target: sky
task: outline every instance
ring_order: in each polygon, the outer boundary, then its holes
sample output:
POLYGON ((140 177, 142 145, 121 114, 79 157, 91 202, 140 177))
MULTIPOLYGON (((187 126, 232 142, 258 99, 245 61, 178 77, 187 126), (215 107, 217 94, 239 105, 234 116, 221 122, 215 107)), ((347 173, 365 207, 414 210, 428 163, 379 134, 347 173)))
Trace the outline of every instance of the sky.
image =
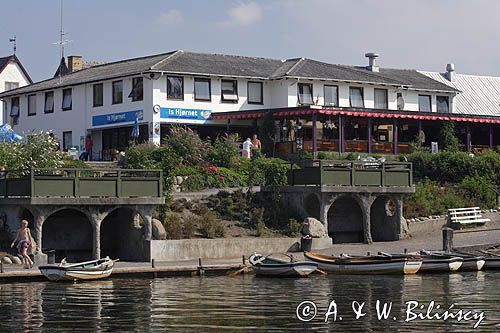
MULTIPOLYGON (((454 63, 458 73, 500 76, 500 24, 498 19, 500 0, 270 0, 266 1, 252 0, 64 0, 64 29, 69 43, 65 45, 65 55, 81 55, 86 60, 109 62, 177 50, 182 50, 264 57, 281 59, 304 57, 337 64, 364 65, 367 61, 364 56, 367 51, 380 53, 379 63, 381 67, 404 68, 444 72, 447 63, 454 63)), ((0 24, 0 56, 12 55, 12 44, 8 39, 17 36, 17 55, 35 82, 53 76, 59 62, 59 46, 52 44, 59 40, 60 18, 60 0, 3 0, 0 24)))

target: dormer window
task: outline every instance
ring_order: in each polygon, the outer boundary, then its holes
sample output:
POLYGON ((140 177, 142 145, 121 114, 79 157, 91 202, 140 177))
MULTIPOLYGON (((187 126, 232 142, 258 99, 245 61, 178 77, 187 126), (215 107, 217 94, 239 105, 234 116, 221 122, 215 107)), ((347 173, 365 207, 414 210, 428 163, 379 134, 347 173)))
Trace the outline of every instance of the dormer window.
POLYGON ((299 104, 304 105, 312 105, 313 103, 313 99, 312 95, 313 91, 313 87, 312 84, 300 83, 299 82, 297 87, 298 93, 298 100, 299 104))
POLYGON ((237 103, 238 101, 237 81, 235 80, 221 80, 221 100, 224 102, 237 103))

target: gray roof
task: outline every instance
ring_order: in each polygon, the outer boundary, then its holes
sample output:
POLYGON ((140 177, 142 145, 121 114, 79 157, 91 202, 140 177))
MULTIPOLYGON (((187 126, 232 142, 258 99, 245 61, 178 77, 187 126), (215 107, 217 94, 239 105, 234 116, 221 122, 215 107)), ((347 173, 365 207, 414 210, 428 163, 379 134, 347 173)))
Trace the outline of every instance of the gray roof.
POLYGON ((359 67, 330 64, 314 60, 301 58, 289 59, 284 61, 275 59, 177 51, 167 53, 126 60, 100 65, 36 83, 0 94, 0 98, 15 95, 104 80, 154 71, 184 74, 215 76, 242 77, 260 79, 303 78, 314 79, 320 79, 349 82, 369 83, 396 86, 404 86, 410 89, 419 89, 452 92, 457 91, 449 86, 433 80, 413 70, 382 69, 378 72, 372 72, 363 67, 359 67))
POLYGON ((434 80, 441 82, 461 91, 454 99, 454 108, 453 112, 458 114, 492 116, 500 116, 500 77, 483 76, 460 74, 455 74, 453 82, 448 81, 444 74, 436 72, 426 72, 422 71, 421 73, 434 80))

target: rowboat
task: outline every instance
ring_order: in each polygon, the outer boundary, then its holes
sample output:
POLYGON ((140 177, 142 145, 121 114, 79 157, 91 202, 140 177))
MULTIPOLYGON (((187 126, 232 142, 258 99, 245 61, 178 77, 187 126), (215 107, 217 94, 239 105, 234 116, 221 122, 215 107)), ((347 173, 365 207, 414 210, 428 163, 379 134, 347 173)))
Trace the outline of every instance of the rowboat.
POLYGON ((489 258, 485 258, 485 263, 483 267, 481 268, 484 270, 496 270, 500 269, 500 257, 487 257, 489 258))
POLYGON ((115 261, 111 260, 108 256, 106 258, 84 262, 71 264, 66 264, 62 263, 58 265, 50 265, 40 266, 39 269, 44 276, 51 281, 64 281, 87 280, 94 280, 106 278, 111 275, 115 261))
POLYGON ((331 256, 317 253, 305 252, 304 256, 310 261, 318 264, 318 268, 325 271, 333 272, 343 274, 414 274, 418 272, 422 265, 422 258, 390 258, 383 256, 361 256, 357 257, 347 256, 331 256))
POLYGON ((391 258, 399 258, 422 259, 422 265, 418 272, 419 273, 423 273, 454 272, 458 270, 462 265, 463 261, 463 257, 449 255, 445 254, 435 254, 424 251, 418 253, 392 254, 387 254, 379 251, 379 255, 385 256, 391 258))
POLYGON ((439 251, 426 252, 433 255, 450 256, 454 256, 461 257, 463 260, 462 264, 457 271, 478 271, 482 269, 485 264, 485 258, 481 256, 477 256, 467 253, 458 252, 454 252, 448 253, 439 251))
POLYGON ((305 277, 307 276, 316 270, 318 265, 314 263, 303 261, 288 261, 276 258, 273 258, 255 253, 249 257, 249 261, 256 275, 265 276, 290 277, 305 277))

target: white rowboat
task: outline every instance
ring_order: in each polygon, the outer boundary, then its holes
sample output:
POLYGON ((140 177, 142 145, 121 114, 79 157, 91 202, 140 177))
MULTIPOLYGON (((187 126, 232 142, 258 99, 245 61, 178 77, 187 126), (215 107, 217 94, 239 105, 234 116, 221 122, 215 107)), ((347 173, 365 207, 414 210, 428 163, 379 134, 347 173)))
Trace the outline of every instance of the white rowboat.
POLYGON ((94 280, 106 278, 110 276, 112 272, 114 264, 114 261, 107 257, 106 258, 84 262, 71 264, 59 265, 50 265, 40 266, 39 269, 44 276, 51 281, 64 281, 87 280, 94 280))

